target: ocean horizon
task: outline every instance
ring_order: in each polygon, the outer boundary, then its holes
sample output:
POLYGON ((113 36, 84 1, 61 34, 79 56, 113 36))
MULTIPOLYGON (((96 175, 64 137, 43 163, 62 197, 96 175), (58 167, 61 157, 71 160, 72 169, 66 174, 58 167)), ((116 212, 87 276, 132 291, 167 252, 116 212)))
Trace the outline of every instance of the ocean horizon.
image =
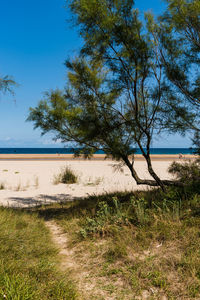
MULTIPOLYGON (((16 148, 12 147, 14 148, 0 148, 0 154, 73 154, 77 148, 16 148)), ((193 154, 195 149, 187 148, 151 148, 150 151, 151 154, 164 155, 170 155, 181 154, 193 154)), ((97 154, 103 154, 105 153, 101 150, 100 150, 95 153, 97 154)), ((141 153, 140 149, 136 149, 136 154, 141 154, 141 153)))

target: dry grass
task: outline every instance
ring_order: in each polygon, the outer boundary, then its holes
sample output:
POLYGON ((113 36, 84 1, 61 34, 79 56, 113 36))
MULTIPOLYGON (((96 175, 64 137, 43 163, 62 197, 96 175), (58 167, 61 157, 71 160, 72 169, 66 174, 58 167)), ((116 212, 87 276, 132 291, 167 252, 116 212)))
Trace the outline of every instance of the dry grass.
POLYGON ((62 168, 60 173, 54 176, 53 181, 54 184, 64 183, 65 184, 72 184, 77 183, 78 179, 78 176, 70 169, 71 168, 67 166, 63 168, 62 168))
POLYGON ((17 191, 23 191, 24 190, 24 186, 23 188, 20 181, 15 187, 14 190, 17 191))
POLYGON ((39 180, 38 176, 35 176, 34 179, 34 185, 36 189, 39 187, 39 180))
POLYGON ((5 188, 5 183, 4 182, 0 182, 0 190, 4 190, 5 188))
POLYGON ((89 177, 88 180, 88 182, 84 185, 89 186, 87 185, 92 186, 96 186, 102 183, 103 183, 104 179, 104 177, 94 177, 96 178, 89 177))
POLYGON ((93 197, 89 199, 65 204, 61 206, 57 205, 40 209, 39 214, 44 218, 56 220, 57 224, 62 227, 68 238, 68 248, 71 252, 75 267, 71 273, 72 277, 77 284, 83 295, 83 299, 119 299, 200 299, 200 254, 199 250, 200 238, 199 230, 200 222, 200 216, 199 196, 197 195, 182 203, 178 199, 175 191, 170 191, 166 197, 159 202, 159 198, 164 197, 156 191, 146 193, 138 192, 134 196, 128 193, 93 197))

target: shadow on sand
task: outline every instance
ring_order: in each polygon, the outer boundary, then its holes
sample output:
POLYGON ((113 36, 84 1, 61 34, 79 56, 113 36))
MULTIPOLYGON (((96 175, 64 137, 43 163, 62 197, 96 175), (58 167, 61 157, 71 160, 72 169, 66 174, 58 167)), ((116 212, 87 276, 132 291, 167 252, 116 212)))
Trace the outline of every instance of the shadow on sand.
POLYGON ((81 199, 77 197, 73 197, 69 194, 59 194, 53 195, 41 194, 36 197, 9 197, 8 200, 7 205, 8 207, 17 208, 31 208, 37 206, 50 204, 57 203, 61 203, 61 204, 66 202, 76 200, 77 200, 81 199))

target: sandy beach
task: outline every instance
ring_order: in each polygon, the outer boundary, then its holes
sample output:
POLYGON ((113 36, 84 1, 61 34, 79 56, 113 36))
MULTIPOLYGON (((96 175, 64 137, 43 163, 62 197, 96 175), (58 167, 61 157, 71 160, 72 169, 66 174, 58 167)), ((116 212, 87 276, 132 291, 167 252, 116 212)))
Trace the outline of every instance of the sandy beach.
MULTIPOLYGON (((0 161, 3 160, 71 160, 86 160, 82 157, 76 158, 75 159, 73 154, 61 154, 57 153, 59 154, 0 154, 0 161)), ((160 161, 167 160, 171 161, 175 160, 179 160, 179 154, 170 155, 165 155, 153 154, 155 155, 151 155, 152 160, 156 160, 160 161)), ((105 154, 98 154, 93 156, 91 160, 105 160, 105 154)), ((193 155, 188 154, 186 155, 182 155, 182 159, 193 159, 196 157, 193 155)), ((136 154, 135 156, 135 160, 144 160, 143 156, 140 154, 136 154)))
MULTIPOLYGON (((123 172, 115 171, 117 162, 110 160, 104 160, 104 157, 96 157, 91 160, 75 159, 63 155, 58 158, 56 155, 18 155, 0 155, 0 184, 2 189, 0 191, 0 205, 16 207, 26 207, 54 202, 59 202, 77 199, 90 195, 116 191, 130 191, 138 189, 146 189, 146 186, 137 186, 130 173, 127 167, 123 167, 123 172), (78 177, 78 182, 75 184, 55 184, 55 178, 65 166, 69 166, 75 173, 78 177)), ((152 160, 153 166, 158 175, 164 179, 170 178, 167 169, 173 160, 179 160, 178 156, 166 156, 162 155, 162 158, 155 156, 152 160)), ((135 164, 136 169, 141 177, 150 178, 147 172, 144 160, 140 157, 137 157, 135 164)))

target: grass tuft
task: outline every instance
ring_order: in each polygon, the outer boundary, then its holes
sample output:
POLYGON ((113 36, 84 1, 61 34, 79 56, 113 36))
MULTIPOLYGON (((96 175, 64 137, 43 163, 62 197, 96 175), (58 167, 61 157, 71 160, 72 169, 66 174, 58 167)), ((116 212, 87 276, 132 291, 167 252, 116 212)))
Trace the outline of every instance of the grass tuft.
POLYGON ((0 190, 4 190, 5 189, 5 185, 2 181, 0 184, 0 190))
POLYGON ((61 170, 61 173, 55 176, 54 177, 54 181, 53 179, 54 184, 64 183, 65 184, 72 184, 77 183, 78 179, 77 175, 75 175, 73 171, 70 169, 71 168, 67 166, 61 170))

